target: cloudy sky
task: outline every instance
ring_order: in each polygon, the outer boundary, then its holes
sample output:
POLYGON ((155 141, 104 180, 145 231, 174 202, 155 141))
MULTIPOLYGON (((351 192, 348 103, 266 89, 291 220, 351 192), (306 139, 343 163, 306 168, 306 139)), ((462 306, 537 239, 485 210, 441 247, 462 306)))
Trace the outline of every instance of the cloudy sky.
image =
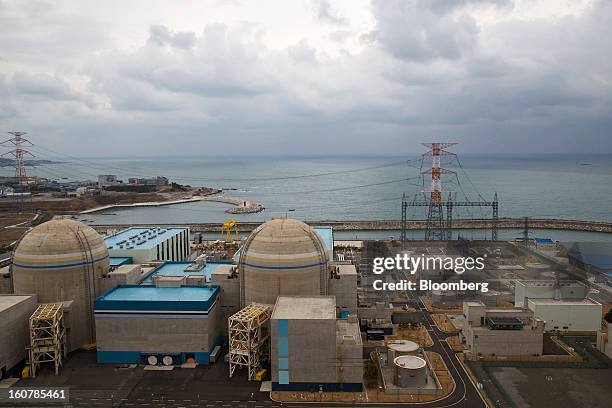
POLYGON ((34 143, 66 153, 82 155, 223 154, 395 154, 419 152, 418 142, 436 140, 461 142, 460 152, 494 153, 557 152, 612 152, 612 1, 602 0, 277 0, 160 1, 156 0, 54 1, 0 0, 0 131, 26 130, 34 143))

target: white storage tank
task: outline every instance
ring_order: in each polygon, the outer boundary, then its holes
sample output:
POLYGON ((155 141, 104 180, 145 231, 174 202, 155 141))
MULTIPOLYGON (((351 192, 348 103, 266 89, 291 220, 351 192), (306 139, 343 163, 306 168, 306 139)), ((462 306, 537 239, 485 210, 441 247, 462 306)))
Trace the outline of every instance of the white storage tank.
POLYGON ((407 355, 415 355, 418 353, 420 346, 415 342, 408 340, 402 340, 394 342, 388 344, 387 353, 387 360, 389 364, 392 364, 396 357, 407 355))
POLYGON ((424 387, 427 382, 427 362, 421 357, 410 355, 403 355, 395 358, 393 361, 395 373, 394 380, 395 385, 402 388, 415 388, 424 387))

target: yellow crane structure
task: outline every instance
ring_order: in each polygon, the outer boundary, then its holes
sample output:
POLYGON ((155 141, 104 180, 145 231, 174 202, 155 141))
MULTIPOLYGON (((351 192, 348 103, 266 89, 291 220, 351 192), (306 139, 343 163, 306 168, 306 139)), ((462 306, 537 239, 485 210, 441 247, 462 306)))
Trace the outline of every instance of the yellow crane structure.
POLYGON ((221 240, 224 240, 228 242, 232 242, 235 240, 239 240, 238 231, 238 222, 234 219, 228 219, 222 224, 221 229, 221 240), (234 235, 231 234, 234 233, 234 235))

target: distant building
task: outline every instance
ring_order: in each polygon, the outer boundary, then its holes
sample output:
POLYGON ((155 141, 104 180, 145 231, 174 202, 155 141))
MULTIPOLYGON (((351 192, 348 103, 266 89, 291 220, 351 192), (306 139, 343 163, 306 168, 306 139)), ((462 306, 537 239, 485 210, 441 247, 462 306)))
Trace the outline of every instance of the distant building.
POLYGON ((98 186, 101 187, 105 187, 117 185, 122 183, 121 180, 118 180, 116 175, 99 175, 98 178, 98 186))
POLYGON ((80 197, 93 196, 99 193, 99 191, 94 188, 83 186, 76 188, 75 192, 77 197, 80 197))
POLYGON ((158 177, 144 178, 138 178, 134 177, 128 179, 128 184, 139 185, 157 185, 155 186, 167 185, 169 184, 169 180, 165 177, 161 176, 156 176, 158 177))
POLYGON ((463 315, 465 320, 461 334, 461 339, 471 353, 478 356, 498 355, 507 356, 517 356, 521 355, 534 356, 543 355, 543 339, 544 325, 543 321, 535 317, 532 310, 520 308, 488 308, 480 301, 466 301, 463 305, 463 315))

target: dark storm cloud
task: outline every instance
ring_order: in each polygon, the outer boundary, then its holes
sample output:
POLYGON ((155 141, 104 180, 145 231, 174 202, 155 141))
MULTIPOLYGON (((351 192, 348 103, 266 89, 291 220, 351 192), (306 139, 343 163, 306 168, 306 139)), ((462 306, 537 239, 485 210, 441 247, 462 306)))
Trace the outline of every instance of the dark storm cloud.
POLYGON ((348 154, 387 154, 419 150, 418 142, 436 139, 460 141, 462 149, 478 152, 577 151, 611 152, 612 98, 612 3, 600 0, 583 13, 561 17, 524 18, 512 14, 512 1, 374 0, 371 5, 372 26, 357 28, 328 1, 315 2, 315 20, 311 12, 303 18, 319 26, 328 44, 308 37, 280 46, 269 43, 269 32, 260 23, 203 21, 199 30, 148 21, 132 45, 115 44, 117 35, 107 29, 110 23, 91 20, 94 14, 60 11, 51 3, 44 3, 44 14, 28 2, 0 3, 0 20, 11 29, 0 31, 0 127, 44 134, 48 146, 56 144, 56 150, 77 153, 93 148, 100 154, 116 154, 114 146, 121 145, 123 154, 226 152, 228 148, 249 154, 342 152, 348 154), (482 24, 474 10, 489 8, 502 16, 495 23, 482 24))

